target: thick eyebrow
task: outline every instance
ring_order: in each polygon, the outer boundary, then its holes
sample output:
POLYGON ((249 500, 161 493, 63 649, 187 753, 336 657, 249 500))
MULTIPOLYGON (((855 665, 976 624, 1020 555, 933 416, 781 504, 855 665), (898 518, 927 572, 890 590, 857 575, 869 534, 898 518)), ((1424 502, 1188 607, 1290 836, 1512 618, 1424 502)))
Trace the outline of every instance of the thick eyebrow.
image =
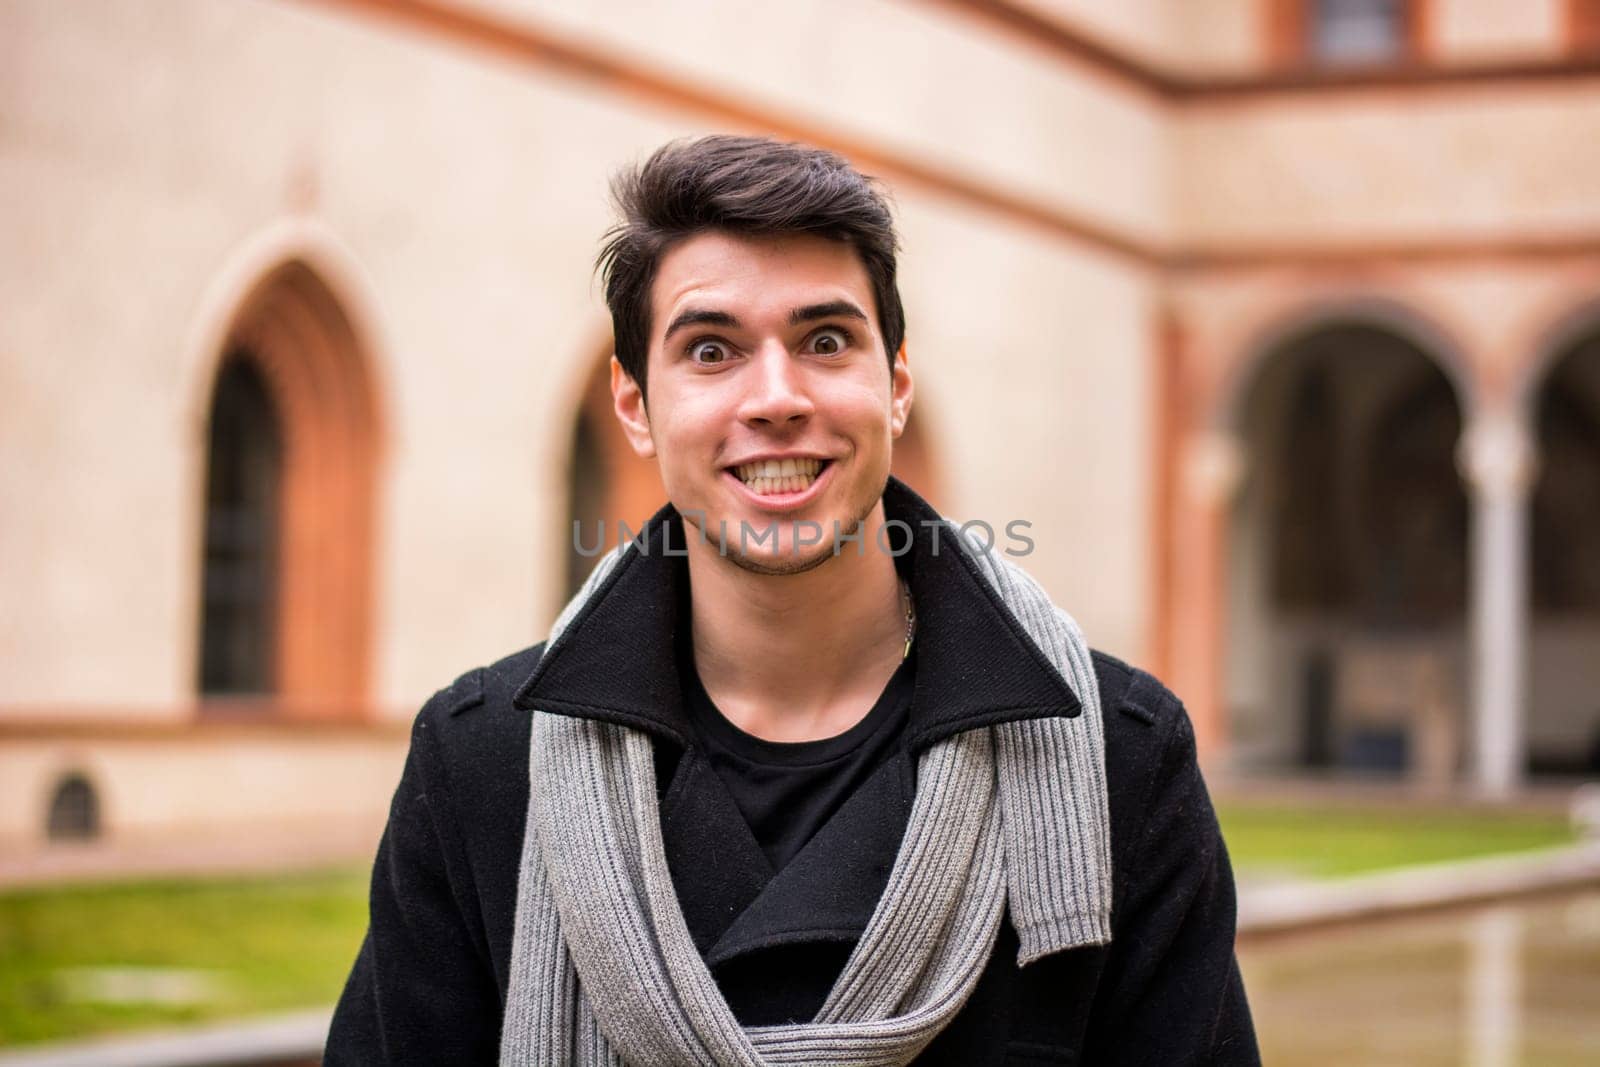
MULTIPOLYGON (((870 322, 868 316, 853 302, 843 299, 799 307, 791 311, 788 318, 790 325, 798 325, 823 319, 844 317, 870 322)), ((683 310, 671 320, 663 335, 663 342, 668 341, 677 331, 691 326, 706 325, 732 329, 739 328, 741 324, 736 317, 725 311, 692 307, 683 310)))
POLYGON ((842 317, 858 319, 863 322, 869 322, 867 315, 853 303, 847 300, 837 300, 818 304, 805 306, 794 309, 789 316, 789 325, 797 325, 821 319, 842 317))
POLYGON ((674 333, 687 327, 698 325, 708 325, 726 328, 737 328, 741 325, 736 317, 724 311, 709 309, 686 308, 671 321, 663 335, 663 341, 670 339, 674 333))

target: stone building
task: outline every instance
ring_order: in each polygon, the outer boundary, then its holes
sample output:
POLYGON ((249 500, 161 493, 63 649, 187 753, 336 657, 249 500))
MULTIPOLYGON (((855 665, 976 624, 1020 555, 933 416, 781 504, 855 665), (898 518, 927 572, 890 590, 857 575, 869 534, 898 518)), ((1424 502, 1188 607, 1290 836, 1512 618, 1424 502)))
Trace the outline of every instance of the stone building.
POLYGON ((903 282, 919 396, 901 473, 954 517, 1032 524, 1029 567, 1103 648, 1156 669, 1186 698, 1211 765, 1240 773, 1393 773, 1506 793, 1531 774, 1594 770, 1600 706, 1600 2, 1584 0, 824 0, 782 5, 514 0, 0 0, 0 436, 0 847, 98 831, 117 840, 372 829, 383 816, 416 706, 459 672, 538 639, 582 568, 572 549, 572 519, 639 520, 656 502, 652 472, 623 453, 605 408, 608 321, 591 274, 610 172, 671 137, 714 131, 765 132, 837 148, 892 187, 904 233, 903 282))

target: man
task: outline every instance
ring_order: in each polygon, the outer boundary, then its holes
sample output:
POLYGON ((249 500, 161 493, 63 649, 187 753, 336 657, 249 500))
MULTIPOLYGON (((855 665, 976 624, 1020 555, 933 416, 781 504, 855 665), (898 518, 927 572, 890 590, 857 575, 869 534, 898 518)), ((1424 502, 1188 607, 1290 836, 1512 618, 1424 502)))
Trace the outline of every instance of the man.
POLYGON ((606 557, 542 644, 462 677, 423 707, 373 875, 370 929, 332 1023, 327 1063, 796 1064, 1258 1063, 1254 1036, 1234 956, 1234 893, 1228 861, 1196 762, 1192 730, 1178 701, 1150 676, 1087 649, 1074 624, 1013 564, 963 536, 888 472, 912 403, 891 216, 874 186, 832 153, 751 138, 717 137, 668 145, 616 186, 622 216, 601 257, 617 344, 611 372, 616 414, 637 453, 656 458, 670 502, 632 545, 606 557))

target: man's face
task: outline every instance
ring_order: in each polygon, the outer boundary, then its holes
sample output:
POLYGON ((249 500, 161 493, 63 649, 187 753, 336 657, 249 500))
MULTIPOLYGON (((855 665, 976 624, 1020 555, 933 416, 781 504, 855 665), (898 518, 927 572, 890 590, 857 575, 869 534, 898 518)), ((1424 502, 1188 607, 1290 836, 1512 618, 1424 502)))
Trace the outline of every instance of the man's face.
POLYGON ((657 457, 667 496, 715 549, 725 529, 728 559, 761 573, 793 573, 815 567, 833 555, 833 531, 852 532, 877 508, 890 468, 892 441, 903 432, 913 385, 903 357, 891 371, 878 326, 870 280, 857 254, 848 244, 812 236, 750 238, 708 231, 682 241, 662 257, 652 289, 647 407, 636 385, 613 360, 613 389, 617 413, 637 453, 657 457), (813 538, 820 527, 820 543, 796 544, 813 538))

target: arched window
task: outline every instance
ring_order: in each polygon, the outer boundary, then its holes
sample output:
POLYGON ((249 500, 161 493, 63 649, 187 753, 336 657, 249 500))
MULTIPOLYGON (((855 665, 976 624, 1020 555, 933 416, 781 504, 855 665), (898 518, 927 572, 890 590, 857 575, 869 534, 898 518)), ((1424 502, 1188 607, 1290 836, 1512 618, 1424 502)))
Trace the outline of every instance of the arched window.
POLYGON ((100 832, 100 814, 97 794, 85 776, 79 773, 72 773, 63 777, 52 792, 47 819, 47 836, 50 841, 86 840, 98 837, 100 832))
MULTIPOLYGON (((365 711, 370 639, 372 546, 379 428, 378 407, 366 353, 336 296, 309 265, 293 260, 268 273, 244 301, 219 355, 209 421, 198 689, 203 697, 272 696, 265 708, 290 716, 349 719, 365 711)), ((211 699, 202 707, 237 709, 235 701, 211 699)))
POLYGON ((276 688, 275 639, 283 448, 282 431, 266 384, 248 352, 230 353, 218 376, 210 417, 204 536, 203 604, 199 685, 203 694, 269 694, 276 688))

